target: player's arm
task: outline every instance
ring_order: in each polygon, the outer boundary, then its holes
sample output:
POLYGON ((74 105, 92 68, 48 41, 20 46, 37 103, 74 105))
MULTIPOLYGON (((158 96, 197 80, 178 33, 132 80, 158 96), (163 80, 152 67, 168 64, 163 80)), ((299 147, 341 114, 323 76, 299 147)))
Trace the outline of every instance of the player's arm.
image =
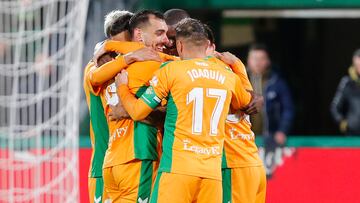
POLYGON ((242 110, 246 109, 249 105, 251 101, 253 96, 252 95, 253 93, 246 90, 242 84, 240 79, 237 75, 233 75, 235 76, 235 85, 234 89, 232 93, 233 94, 232 97, 231 105, 233 109, 238 110, 238 109, 242 110))
POLYGON ((96 96, 98 96, 99 95, 101 90, 101 86, 96 86, 91 83, 91 72, 95 70, 96 68, 94 63, 93 62, 89 62, 86 68, 87 71, 84 74, 84 87, 86 87, 90 92, 96 96))
POLYGON ((136 62, 153 60, 154 61, 161 61, 161 60, 158 54, 153 50, 149 48, 143 48, 136 51, 129 53, 125 55, 120 55, 115 58, 116 59, 104 64, 98 68, 90 72, 90 81, 93 86, 99 86, 111 79, 113 78, 125 68, 132 63, 136 62))
MULTIPOLYGON (((107 52, 116 52, 124 54, 130 53, 145 47, 142 43, 136 42, 128 42, 120 41, 108 40, 103 43, 103 47, 99 49, 101 51, 96 55, 101 55, 107 52)), ((174 56, 158 52, 163 62, 168 61, 172 61, 179 60, 179 57, 174 56)))
POLYGON ((166 98, 169 91, 168 79, 166 70, 163 68, 156 72, 154 78, 150 81, 150 85, 138 100, 129 90, 127 84, 128 83, 127 72, 122 70, 122 73, 117 76, 115 80, 118 87, 117 92, 123 104, 125 109, 129 114, 133 120, 137 121, 145 119, 161 102, 163 98, 166 98))
POLYGON ((244 112, 249 115, 258 113, 262 108, 264 104, 264 100, 263 96, 258 94, 254 92, 247 73, 246 70, 245 66, 239 58, 229 52, 222 52, 224 53, 215 52, 215 56, 230 66, 233 71, 240 79, 241 83, 245 89, 251 93, 252 95, 252 100, 248 106, 248 107, 244 109, 244 112))
POLYGON ((253 89, 248 77, 245 66, 239 58, 229 52, 222 52, 224 53, 215 52, 215 56, 226 64, 230 66, 233 72, 240 78, 241 82, 245 88, 246 89, 250 91, 254 90, 253 89))

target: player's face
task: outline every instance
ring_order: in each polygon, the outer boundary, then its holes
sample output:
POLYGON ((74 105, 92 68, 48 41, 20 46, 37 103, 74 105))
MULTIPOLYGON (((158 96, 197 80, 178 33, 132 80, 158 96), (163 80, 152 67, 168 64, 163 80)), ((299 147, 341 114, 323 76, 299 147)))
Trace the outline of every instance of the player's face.
POLYGON ((360 57, 353 57, 353 65, 355 68, 358 74, 360 75, 360 57))
POLYGON ((270 60, 267 53, 265 51, 261 50, 253 50, 249 52, 248 59, 248 66, 253 73, 258 74, 263 74, 270 65, 270 60))
POLYGON ((167 37, 169 41, 166 45, 166 50, 165 48, 164 52, 170 55, 173 55, 178 56, 178 53, 176 47, 176 32, 174 26, 168 25, 167 37))
POLYGON ((142 29, 142 39, 145 45, 145 46, 153 48, 156 51, 163 52, 165 45, 169 43, 169 41, 166 34, 168 30, 168 28, 164 20, 151 16, 150 18, 149 16, 149 21, 148 25, 143 28, 145 29, 142 29))

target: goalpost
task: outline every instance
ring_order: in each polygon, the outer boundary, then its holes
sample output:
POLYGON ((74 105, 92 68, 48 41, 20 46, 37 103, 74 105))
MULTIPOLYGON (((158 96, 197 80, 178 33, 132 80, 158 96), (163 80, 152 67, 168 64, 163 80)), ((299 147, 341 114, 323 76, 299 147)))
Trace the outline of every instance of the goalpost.
POLYGON ((79 103, 82 79, 80 79, 85 25, 88 6, 88 0, 0 0, 0 202, 79 202, 79 168, 78 149, 79 103))

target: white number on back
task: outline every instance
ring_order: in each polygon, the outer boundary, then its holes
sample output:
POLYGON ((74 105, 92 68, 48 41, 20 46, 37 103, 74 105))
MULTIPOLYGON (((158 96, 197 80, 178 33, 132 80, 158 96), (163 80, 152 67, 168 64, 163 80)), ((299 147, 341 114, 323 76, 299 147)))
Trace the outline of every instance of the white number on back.
MULTIPOLYGON (((203 111, 204 101, 203 88, 194 88, 188 93, 187 98, 187 105, 193 102, 194 102, 193 106, 192 123, 192 133, 195 134, 199 134, 202 132, 203 118, 203 111)), ((227 91, 222 89, 207 88, 206 91, 206 96, 210 98, 216 98, 217 100, 216 104, 212 113, 211 119, 210 122, 210 133, 212 136, 216 136, 218 132, 218 126, 219 122, 226 98, 227 94, 227 91)))

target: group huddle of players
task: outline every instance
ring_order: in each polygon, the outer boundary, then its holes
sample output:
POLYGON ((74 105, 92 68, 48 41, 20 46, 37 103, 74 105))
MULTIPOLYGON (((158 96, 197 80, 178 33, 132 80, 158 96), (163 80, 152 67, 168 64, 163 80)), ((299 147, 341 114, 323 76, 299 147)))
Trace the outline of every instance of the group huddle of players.
POLYGON ((172 8, 163 14, 156 11, 144 10, 134 14, 127 11, 112 10, 105 18, 104 29, 107 40, 96 45, 94 56, 85 69, 84 76, 84 86, 90 113, 90 133, 93 151, 89 174, 89 194, 91 202, 143 202, 176 203, 209 202, 220 203, 236 202, 246 203, 265 202, 266 178, 264 167, 259 157, 248 114, 256 113, 262 103, 262 98, 254 94, 243 63, 235 56, 228 52, 220 53, 215 51, 214 37, 210 28, 198 20, 190 18, 186 11, 172 8))

